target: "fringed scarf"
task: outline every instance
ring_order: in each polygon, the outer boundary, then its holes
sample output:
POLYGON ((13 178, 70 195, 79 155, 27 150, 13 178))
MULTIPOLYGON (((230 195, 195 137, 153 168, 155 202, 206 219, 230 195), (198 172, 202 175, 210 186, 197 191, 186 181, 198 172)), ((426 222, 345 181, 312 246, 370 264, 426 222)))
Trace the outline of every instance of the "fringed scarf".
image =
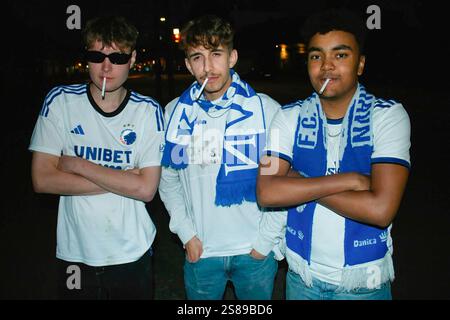
MULTIPOLYGON (((367 93, 364 87, 360 85, 343 121, 340 146, 340 172, 356 172, 367 175, 371 173, 371 157, 373 150, 373 135, 372 114, 376 100, 374 96, 367 93)), ((301 103, 293 154, 293 168, 306 177, 319 177, 326 175, 327 165, 327 133, 326 118, 321 108, 318 94, 313 94, 311 97, 301 103)), ((368 275, 359 275, 360 280, 356 279, 358 272, 355 273, 353 267, 384 258, 387 254, 388 229, 381 229, 357 222, 346 218, 344 245, 345 261, 343 279, 343 286, 348 289, 361 286, 358 282, 362 279, 367 279, 368 275)), ((288 248, 298 254, 305 260, 303 268, 299 273, 305 275, 305 269, 311 262, 311 246, 314 214, 317 204, 316 200, 295 208, 291 208, 288 212, 286 239, 288 248)), ((393 272, 389 266, 382 277, 387 278, 393 277, 393 272)), ((306 276, 307 282, 311 281, 310 276, 306 276)))
POLYGON ((180 97, 172 113, 167 127, 164 152, 161 165, 179 170, 185 169, 190 165, 195 164, 190 158, 190 151, 194 144, 192 138, 197 127, 202 124, 197 121, 199 110, 203 109, 207 114, 212 107, 216 110, 227 110, 225 127, 223 135, 223 149, 220 169, 216 181, 216 190, 215 205, 220 206, 230 206, 236 204, 240 204, 244 201, 256 202, 256 182, 258 163, 266 141, 266 131, 264 111, 261 99, 249 85, 240 79, 236 72, 230 70, 232 82, 225 94, 219 100, 211 102, 205 99, 204 95, 196 100, 197 94, 201 87, 198 82, 194 82, 180 97))

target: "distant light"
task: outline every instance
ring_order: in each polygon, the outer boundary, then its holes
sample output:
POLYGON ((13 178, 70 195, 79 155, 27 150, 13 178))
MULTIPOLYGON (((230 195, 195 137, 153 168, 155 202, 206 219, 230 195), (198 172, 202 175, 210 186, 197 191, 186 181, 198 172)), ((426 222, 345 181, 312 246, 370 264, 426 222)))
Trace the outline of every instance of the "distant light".
POLYGON ((146 49, 142 49, 142 52, 146 52, 146 49))
POLYGON ((160 21, 163 22, 167 21, 166 20, 166 18, 164 17, 160 17, 160 21))
POLYGON ((280 59, 283 61, 285 61, 289 59, 289 55, 288 50, 287 52, 288 46, 285 44, 281 44, 280 59))
POLYGON ((298 49, 298 53, 301 54, 305 54, 306 52, 306 47, 304 43, 298 43, 297 45, 298 49))
POLYGON ((274 46, 277 48, 279 48, 279 45, 274 46))
POLYGON ((78 67, 82 67, 82 63, 78 63, 78 67))
POLYGON ((175 43, 179 43, 181 40, 181 36, 179 28, 174 28, 173 31, 173 40, 175 43))

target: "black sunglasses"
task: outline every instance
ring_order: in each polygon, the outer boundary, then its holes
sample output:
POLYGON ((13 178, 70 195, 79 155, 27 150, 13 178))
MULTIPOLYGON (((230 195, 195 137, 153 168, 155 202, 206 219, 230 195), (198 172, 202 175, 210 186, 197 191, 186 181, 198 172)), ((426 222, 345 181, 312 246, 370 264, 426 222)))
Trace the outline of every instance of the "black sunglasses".
POLYGON ((88 62, 95 63, 102 63, 107 56, 108 58, 112 64, 119 65, 123 65, 128 63, 132 55, 130 52, 130 54, 115 52, 108 55, 98 51, 87 51, 86 50, 85 57, 88 62))

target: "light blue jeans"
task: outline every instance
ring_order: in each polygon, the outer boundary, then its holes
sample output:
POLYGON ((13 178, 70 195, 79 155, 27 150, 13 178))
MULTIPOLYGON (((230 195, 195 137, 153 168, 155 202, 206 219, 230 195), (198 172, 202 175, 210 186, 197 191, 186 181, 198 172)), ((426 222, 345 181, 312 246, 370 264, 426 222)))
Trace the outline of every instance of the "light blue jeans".
POLYGON ((274 257, 273 251, 265 259, 259 260, 252 257, 248 254, 243 255, 220 257, 213 257, 202 259, 195 263, 190 263, 186 258, 184 268, 184 279, 187 299, 192 300, 222 300, 228 279, 233 283, 237 299, 248 300, 268 300, 272 298, 274 279, 277 272, 278 264, 274 257))
POLYGON ((289 270, 286 277, 286 299, 289 300, 392 300, 390 281, 389 281, 381 285, 379 289, 358 288, 350 291, 346 291, 338 288, 338 286, 318 280, 313 278, 313 286, 311 287, 306 286, 306 285, 299 275, 290 270, 289 270))

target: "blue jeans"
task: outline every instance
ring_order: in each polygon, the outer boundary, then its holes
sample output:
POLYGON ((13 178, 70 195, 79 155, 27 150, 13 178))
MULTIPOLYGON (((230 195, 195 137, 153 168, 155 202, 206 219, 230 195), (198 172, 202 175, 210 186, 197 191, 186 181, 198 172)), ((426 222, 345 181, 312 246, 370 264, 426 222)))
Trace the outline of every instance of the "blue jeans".
POLYGON ((358 288, 350 291, 346 291, 342 289, 338 289, 338 286, 318 280, 313 278, 313 286, 311 287, 306 286, 306 285, 299 275, 290 270, 289 270, 286 277, 286 299, 289 300, 392 300, 390 283, 389 281, 381 285, 379 289, 358 288))
POLYGON ((252 257, 248 254, 234 256, 216 257, 204 258, 195 263, 190 263, 186 258, 184 268, 184 279, 187 299, 192 300, 222 300, 228 279, 233 283, 237 299, 250 300, 268 300, 272 298, 274 279, 277 272, 278 264, 274 257, 273 251, 265 259, 259 260, 252 257))

